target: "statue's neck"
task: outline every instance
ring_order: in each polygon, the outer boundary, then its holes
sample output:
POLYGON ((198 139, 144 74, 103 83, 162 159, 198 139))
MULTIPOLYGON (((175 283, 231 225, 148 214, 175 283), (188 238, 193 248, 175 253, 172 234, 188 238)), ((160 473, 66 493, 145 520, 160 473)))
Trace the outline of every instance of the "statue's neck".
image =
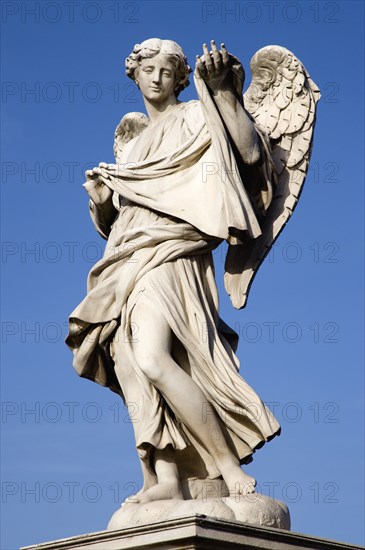
POLYGON ((173 95, 168 98, 163 102, 156 103, 151 101, 146 98, 144 98, 145 107, 149 118, 151 122, 155 121, 169 114, 169 113, 176 105, 182 103, 173 95))

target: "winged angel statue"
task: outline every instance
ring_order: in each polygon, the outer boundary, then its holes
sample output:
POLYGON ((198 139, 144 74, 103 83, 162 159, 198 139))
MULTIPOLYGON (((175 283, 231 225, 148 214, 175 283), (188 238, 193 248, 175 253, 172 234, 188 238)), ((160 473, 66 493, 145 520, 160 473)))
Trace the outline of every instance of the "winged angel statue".
POLYGON ((189 83, 190 68, 181 47, 171 40, 150 39, 136 45, 126 61, 126 72, 142 93, 148 116, 138 112, 125 115, 116 129, 114 146, 115 164, 103 163, 86 173, 91 215, 98 232, 107 240, 104 256, 89 273, 87 295, 71 315, 67 343, 74 353, 74 366, 79 374, 120 394, 129 408, 144 479, 143 488, 132 498, 132 502, 199 498, 199 481, 218 480, 230 495, 245 495, 255 491, 255 480, 240 467, 252 460, 253 452, 280 432, 279 424, 255 392, 238 373, 239 363, 236 352, 238 337, 219 316, 212 252, 225 239, 229 244, 225 268, 225 286, 235 308, 245 307, 249 287, 260 265, 295 208, 301 192, 310 158, 319 90, 295 55, 281 46, 268 46, 258 51, 251 60, 252 82, 243 97, 244 71, 238 59, 212 41, 210 50, 204 43, 202 56, 197 56, 194 80, 199 99, 183 103, 177 97, 189 83))

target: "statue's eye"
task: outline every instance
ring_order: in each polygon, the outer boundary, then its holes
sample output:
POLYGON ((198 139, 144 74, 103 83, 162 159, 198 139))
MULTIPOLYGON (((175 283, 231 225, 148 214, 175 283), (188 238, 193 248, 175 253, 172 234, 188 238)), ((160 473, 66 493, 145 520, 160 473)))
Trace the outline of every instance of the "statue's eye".
POLYGON ((170 71, 163 71, 163 75, 167 77, 171 77, 171 75, 172 75, 170 71))

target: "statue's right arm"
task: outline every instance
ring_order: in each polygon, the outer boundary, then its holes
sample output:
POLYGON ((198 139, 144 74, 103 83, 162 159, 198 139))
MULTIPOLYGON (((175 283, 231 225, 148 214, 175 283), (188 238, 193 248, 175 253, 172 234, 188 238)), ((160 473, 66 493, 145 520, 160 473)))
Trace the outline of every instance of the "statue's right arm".
POLYGON ((86 172, 87 180, 84 187, 90 198, 89 206, 91 217, 96 228, 99 233, 103 238, 107 239, 118 212, 113 204, 112 197, 113 193, 98 177, 98 169, 94 169, 86 172))

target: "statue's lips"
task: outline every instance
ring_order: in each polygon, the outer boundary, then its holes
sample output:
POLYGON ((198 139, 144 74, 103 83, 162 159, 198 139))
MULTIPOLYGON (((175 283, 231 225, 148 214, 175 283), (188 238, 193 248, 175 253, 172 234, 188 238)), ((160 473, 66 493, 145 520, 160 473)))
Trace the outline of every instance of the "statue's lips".
POLYGON ((161 90, 161 88, 155 87, 151 87, 149 88, 153 91, 160 92, 161 90))

